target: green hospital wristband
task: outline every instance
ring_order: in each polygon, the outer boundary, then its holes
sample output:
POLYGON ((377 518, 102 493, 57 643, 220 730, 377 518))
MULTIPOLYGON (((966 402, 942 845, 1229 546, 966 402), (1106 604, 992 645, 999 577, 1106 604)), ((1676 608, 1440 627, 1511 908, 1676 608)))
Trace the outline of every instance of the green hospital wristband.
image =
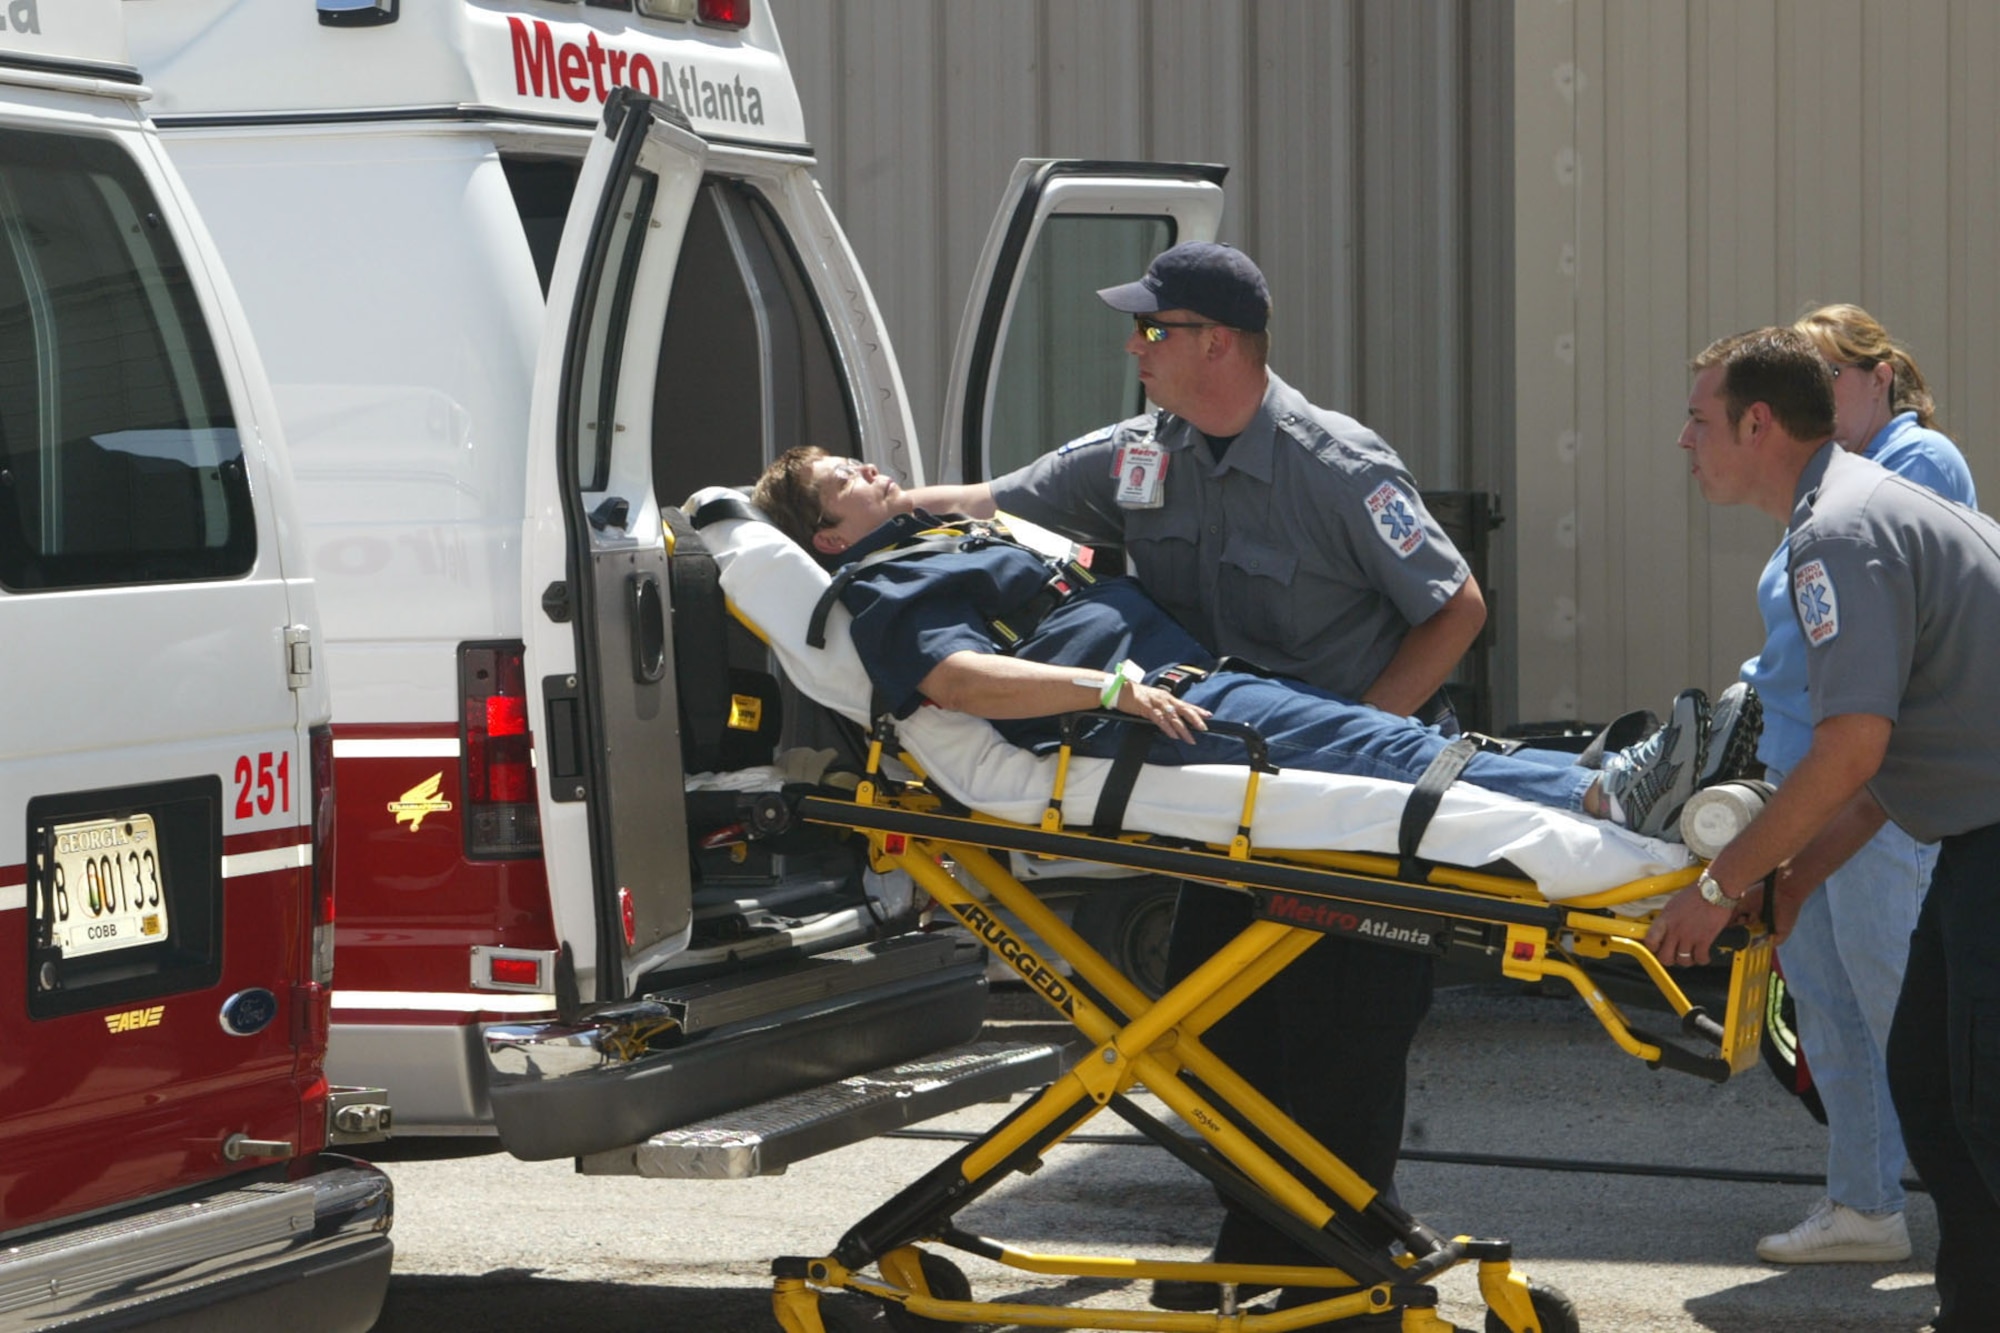
POLYGON ((1127 680, 1135 684, 1143 682, 1143 671, 1133 660, 1127 659, 1118 664, 1108 676, 1100 697, 1100 706, 1106 710, 1115 710, 1127 680))

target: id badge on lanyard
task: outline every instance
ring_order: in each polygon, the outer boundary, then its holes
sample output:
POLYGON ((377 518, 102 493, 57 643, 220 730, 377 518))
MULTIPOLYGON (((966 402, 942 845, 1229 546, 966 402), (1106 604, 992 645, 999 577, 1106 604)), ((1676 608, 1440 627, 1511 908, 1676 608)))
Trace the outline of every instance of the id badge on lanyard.
POLYGON ((1114 453, 1113 475, 1117 482, 1115 501, 1122 509, 1150 509, 1162 507, 1164 500, 1164 479, 1170 460, 1166 450, 1155 441, 1147 440, 1125 444, 1114 453))

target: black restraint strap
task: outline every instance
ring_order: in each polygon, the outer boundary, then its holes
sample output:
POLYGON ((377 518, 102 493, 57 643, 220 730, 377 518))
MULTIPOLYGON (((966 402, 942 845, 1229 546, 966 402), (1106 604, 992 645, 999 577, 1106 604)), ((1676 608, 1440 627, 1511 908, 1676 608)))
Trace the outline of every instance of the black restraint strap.
POLYGON ((1122 830, 1124 815, 1138 777, 1153 742, 1160 734, 1158 728, 1149 725, 1124 727, 1117 752, 1099 794, 1091 832, 1099 837, 1116 837, 1122 830))
POLYGON ((725 650, 728 619, 717 563, 690 519, 671 505, 661 511, 674 539, 668 562, 669 601, 675 651, 676 688, 682 717, 684 758, 691 772, 713 771, 721 764, 721 746, 730 709, 729 661, 725 650))
MULTIPOLYGON (((1152 744, 1160 735, 1156 726, 1133 725, 1126 727, 1100 792, 1091 830, 1097 836, 1114 837, 1123 831, 1124 815, 1139 775, 1152 744)), ((1210 673, 1202 668, 1181 664, 1166 668, 1159 672, 1152 683, 1178 697, 1192 684, 1205 678, 1210 673)))
POLYGON ((1427 876, 1427 865, 1416 855, 1423 837, 1440 804, 1443 794, 1458 778, 1469 762, 1482 748, 1479 737, 1463 736, 1450 742, 1437 754, 1417 781, 1405 805, 1399 829, 1399 876, 1407 881, 1422 882, 1427 876))
POLYGON ((691 516, 692 527, 699 530, 721 520, 730 519, 770 523, 769 517, 756 507, 744 495, 733 493, 714 497, 700 505, 691 516))

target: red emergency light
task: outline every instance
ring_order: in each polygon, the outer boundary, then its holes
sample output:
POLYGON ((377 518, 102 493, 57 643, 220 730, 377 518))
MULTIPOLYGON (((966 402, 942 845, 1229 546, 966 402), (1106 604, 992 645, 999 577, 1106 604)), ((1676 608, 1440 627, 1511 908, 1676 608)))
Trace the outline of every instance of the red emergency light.
POLYGON ((514 957, 495 955, 488 960, 491 980, 497 984, 539 988, 541 984, 541 968, 539 959, 528 957, 514 957))
POLYGON ((696 21, 704 25, 740 29, 746 27, 751 20, 751 0, 699 0, 696 21))

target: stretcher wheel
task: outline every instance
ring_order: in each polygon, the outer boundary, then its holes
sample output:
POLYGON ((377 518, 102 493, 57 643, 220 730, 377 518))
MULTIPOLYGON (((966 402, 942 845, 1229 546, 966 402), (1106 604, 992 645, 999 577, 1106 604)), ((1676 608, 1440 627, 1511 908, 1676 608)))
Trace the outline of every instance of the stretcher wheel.
MULTIPOLYGON (((1530 1303, 1540 1327, 1540 1333, 1580 1333, 1580 1324, 1574 1305, 1568 1297, 1557 1289, 1531 1280, 1529 1284, 1530 1303)), ((1488 1310, 1485 1321, 1486 1333, 1511 1333, 1495 1311, 1488 1310)))
MULTIPOLYGON (((948 1259, 928 1251, 921 1251, 919 1260, 924 1280, 934 1298, 950 1301, 969 1301, 971 1297, 970 1283, 962 1271, 948 1259)), ((887 1324, 898 1333, 942 1333, 965 1328, 964 1324, 931 1319, 913 1314, 900 1304, 891 1302, 885 1309, 887 1324)))
POLYGON ((1099 883, 1082 894, 1072 915, 1073 928, 1149 998, 1158 998, 1167 988, 1168 943, 1178 891, 1177 882, 1149 877, 1128 885, 1099 883))

